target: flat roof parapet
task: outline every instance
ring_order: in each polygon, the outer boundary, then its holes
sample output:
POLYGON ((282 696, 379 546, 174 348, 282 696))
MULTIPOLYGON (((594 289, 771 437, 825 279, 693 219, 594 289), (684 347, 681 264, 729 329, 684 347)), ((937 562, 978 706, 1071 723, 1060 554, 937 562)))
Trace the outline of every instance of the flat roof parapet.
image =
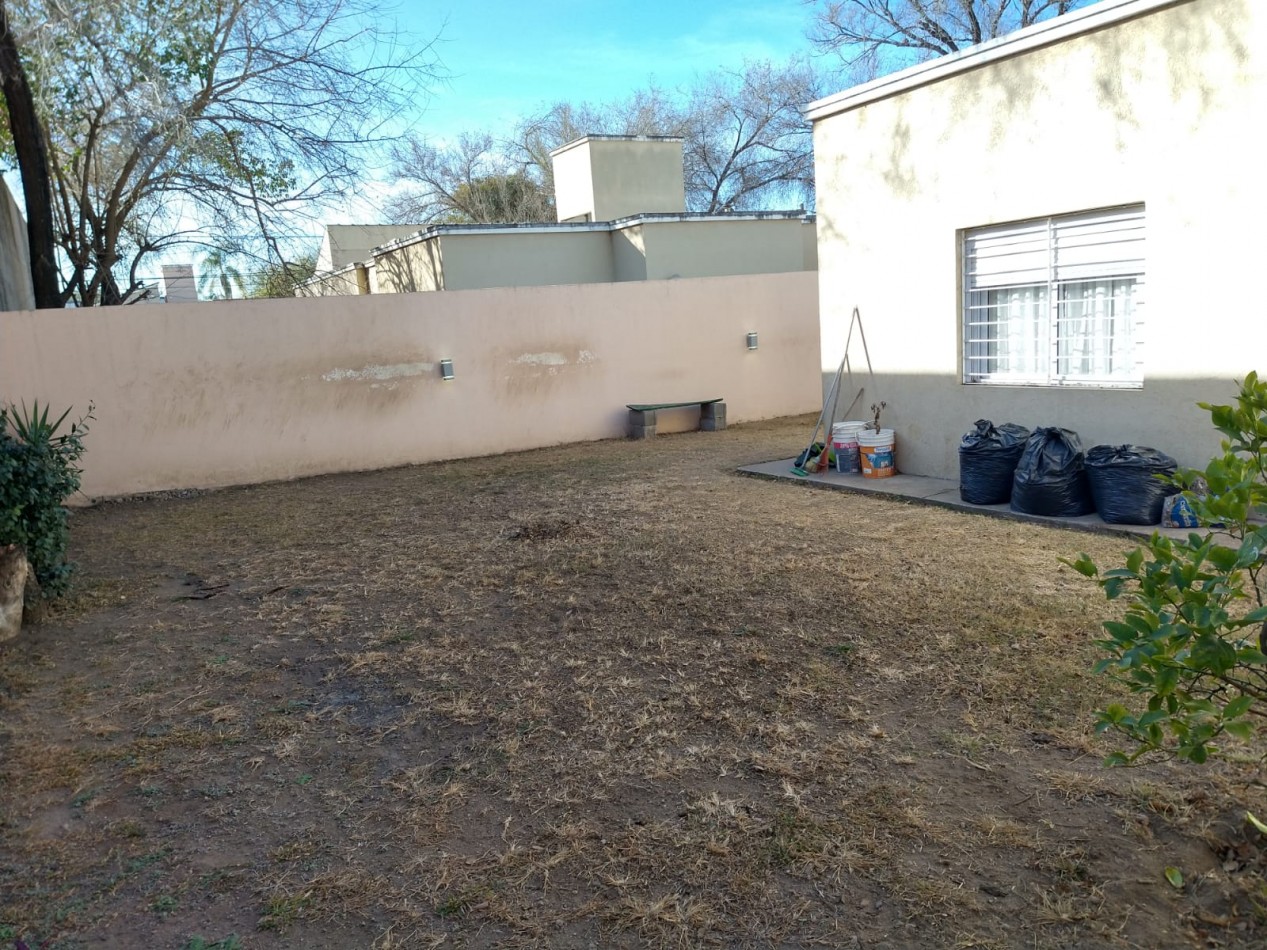
POLYGON ((549 155, 553 157, 574 148, 592 141, 663 142, 684 142, 684 136, 660 135, 630 135, 608 134, 586 134, 551 151, 549 155))

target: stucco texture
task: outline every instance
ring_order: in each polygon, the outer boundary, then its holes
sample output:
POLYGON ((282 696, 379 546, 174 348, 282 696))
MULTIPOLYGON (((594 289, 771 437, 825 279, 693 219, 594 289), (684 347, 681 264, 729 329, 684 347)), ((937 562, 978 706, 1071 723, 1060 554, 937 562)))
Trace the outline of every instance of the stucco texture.
MULTIPOLYGON (((256 301, 0 314, 0 397, 85 410, 90 401, 97 407, 85 457, 84 493, 94 497, 175 488, 219 486, 505 452, 624 435, 628 403, 725 398, 732 423, 805 412, 817 407, 818 322, 815 275, 800 273, 690 280, 256 301), (442 381, 439 360, 452 359, 456 379, 442 381), (759 331, 760 350, 746 350, 745 333, 759 331)), ((699 412, 661 419, 662 431, 697 425, 699 412)))
MULTIPOLYGON (((1219 442, 1197 400, 1230 401, 1236 378, 1253 368, 1266 369, 1267 328, 1252 280, 1261 257, 1260 222, 1267 207, 1259 152, 1246 142, 1267 101, 1267 12, 1248 0, 1191 0, 821 118, 815 125, 821 310, 821 368, 826 381, 842 357, 851 308, 859 306, 877 375, 868 395, 889 402, 883 419, 897 430, 899 469, 916 474, 956 476, 958 439, 979 418, 1076 429, 1086 445, 1131 442, 1159 447, 1191 465, 1203 464, 1219 442), (1121 390, 965 385, 961 380, 961 237, 962 229, 1139 202, 1145 204, 1147 234, 1142 321, 1144 388, 1121 390)), ((860 365, 855 341, 850 362, 860 365)))

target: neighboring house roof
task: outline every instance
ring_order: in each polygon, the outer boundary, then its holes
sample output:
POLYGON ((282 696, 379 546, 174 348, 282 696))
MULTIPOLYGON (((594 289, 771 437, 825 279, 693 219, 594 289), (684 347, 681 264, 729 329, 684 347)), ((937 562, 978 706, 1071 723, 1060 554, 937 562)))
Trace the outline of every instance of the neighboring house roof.
POLYGON ((684 142, 684 136, 660 135, 630 135, 608 134, 588 134, 571 141, 549 152, 552 158, 562 153, 592 141, 621 141, 644 142, 684 142))
POLYGON ((1098 3, 1031 26, 958 52, 925 62, 812 102, 803 109, 803 114, 813 122, 974 69, 996 61, 1012 57, 1077 36, 1099 30, 1165 8, 1187 3, 1193 0, 1104 0, 1098 3))
POLYGON ((371 255, 381 254, 417 242, 440 236, 470 233, 489 234, 570 233, 590 231, 609 232, 645 224, 687 221, 699 222, 714 221, 723 222, 769 220, 803 220, 809 224, 815 220, 813 214, 798 210, 718 214, 703 212, 682 212, 644 213, 604 222, 566 222, 467 224, 438 224, 415 230, 371 249, 371 255))

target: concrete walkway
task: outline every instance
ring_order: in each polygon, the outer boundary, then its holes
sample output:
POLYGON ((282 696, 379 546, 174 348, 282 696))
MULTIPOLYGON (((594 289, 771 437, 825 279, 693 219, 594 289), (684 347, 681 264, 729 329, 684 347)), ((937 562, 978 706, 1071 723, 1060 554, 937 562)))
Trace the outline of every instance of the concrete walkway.
POLYGON ((963 510, 987 516, 1044 524, 1065 529, 1147 538, 1155 531, 1176 538, 1186 537, 1191 529, 1107 524, 1097 515, 1063 518, 1040 516, 1013 512, 1008 505, 977 505, 964 502, 960 497, 958 480, 901 474, 879 479, 864 478, 861 474, 843 474, 832 471, 801 476, 792 473, 794 458, 741 466, 738 472, 748 476, 789 481, 814 488, 872 494, 899 500, 963 510))

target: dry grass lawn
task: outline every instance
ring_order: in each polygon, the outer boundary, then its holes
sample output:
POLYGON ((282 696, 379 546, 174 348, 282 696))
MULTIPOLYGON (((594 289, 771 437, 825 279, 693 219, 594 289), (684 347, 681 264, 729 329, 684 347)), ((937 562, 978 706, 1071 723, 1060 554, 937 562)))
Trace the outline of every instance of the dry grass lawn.
POLYGON ((799 419, 629 443, 617 441, 383 472, 107 504, 75 514, 72 532, 81 571, 73 600, 0 652, 0 945, 205 948, 260 947, 1249 947, 1267 944, 1263 845, 1243 824, 1246 807, 1267 813, 1254 749, 1241 764, 1106 771, 1090 722, 1113 688, 1090 673, 1096 627, 1109 611, 1097 589, 1057 563, 1082 549, 1105 561, 1127 548, 1126 541, 735 476, 737 464, 796 454, 811 422, 799 419), (1181 888, 1166 882, 1167 866, 1183 872, 1181 888))

